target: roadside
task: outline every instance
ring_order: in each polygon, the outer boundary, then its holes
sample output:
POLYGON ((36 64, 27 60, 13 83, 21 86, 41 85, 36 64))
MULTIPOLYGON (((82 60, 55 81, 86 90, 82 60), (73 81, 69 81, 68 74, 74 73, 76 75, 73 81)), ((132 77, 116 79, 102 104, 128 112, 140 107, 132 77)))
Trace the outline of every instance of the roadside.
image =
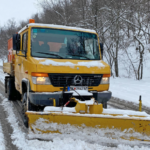
MULTIPOLYGON (((111 99, 116 99, 117 104, 119 101, 119 99, 122 100, 130 105, 130 104, 133 105, 134 103, 135 107, 139 104, 139 98, 140 94, 142 97, 142 101, 143 109, 145 105, 145 108, 150 108, 150 83, 150 78, 146 78, 139 81, 133 79, 123 78, 112 78, 111 76, 110 81, 110 89, 109 89, 112 93, 113 98, 111 99)), ((135 110, 134 108, 133 106, 133 110, 135 110)))
POLYGON ((5 141, 3 132, 2 127, 0 122, 0 150, 5 150, 5 141))
MULTIPOLYGON (((4 137, 5 146, 6 150, 17 150, 17 148, 13 143, 11 135, 12 135, 13 131, 12 127, 11 126, 9 122, 8 124, 8 120, 7 117, 8 119, 8 115, 7 113, 4 109, 3 105, 2 104, 3 100, 4 99, 0 98, 0 120, 3 133, 4 137)), ((2 82, 0 80, 0 92, 3 96, 4 94, 4 87, 2 82)))

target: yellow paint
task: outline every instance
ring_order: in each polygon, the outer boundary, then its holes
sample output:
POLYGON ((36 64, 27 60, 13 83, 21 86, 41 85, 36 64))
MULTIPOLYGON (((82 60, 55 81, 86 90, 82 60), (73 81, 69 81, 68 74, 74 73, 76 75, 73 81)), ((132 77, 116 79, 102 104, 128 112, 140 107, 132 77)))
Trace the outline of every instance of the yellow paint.
POLYGON ((88 106, 89 108, 89 113, 92 114, 102 114, 103 110, 103 108, 102 104, 97 104, 99 105, 92 105, 88 106))

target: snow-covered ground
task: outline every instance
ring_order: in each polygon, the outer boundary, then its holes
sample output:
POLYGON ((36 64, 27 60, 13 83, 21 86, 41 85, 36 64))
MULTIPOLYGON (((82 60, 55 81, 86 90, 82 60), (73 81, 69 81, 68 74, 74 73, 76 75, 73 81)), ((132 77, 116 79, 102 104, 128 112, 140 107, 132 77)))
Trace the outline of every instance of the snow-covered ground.
POLYGON ((0 125, 0 150, 5 150, 5 144, 4 135, 2 129, 1 122, 0 125))
MULTIPOLYGON (((3 84, 4 82, 4 81, 6 74, 5 75, 2 68, 0 68, 0 80, 3 84)), ((1 67, 1 66, 0 65, 0 67, 1 67)))
POLYGON ((128 101, 136 103, 139 103, 139 97, 141 94, 142 98, 142 104, 148 107, 150 107, 150 78, 145 78, 139 81, 133 79, 123 78, 112 78, 111 76, 110 83, 110 91, 112 91, 112 96, 115 97, 128 101))

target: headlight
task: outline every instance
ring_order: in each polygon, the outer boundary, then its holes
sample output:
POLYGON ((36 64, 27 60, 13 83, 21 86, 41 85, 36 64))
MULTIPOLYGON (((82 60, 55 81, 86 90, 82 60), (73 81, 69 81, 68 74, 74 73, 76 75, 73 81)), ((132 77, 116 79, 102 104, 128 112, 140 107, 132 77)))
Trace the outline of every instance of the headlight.
POLYGON ((109 84, 109 77, 112 75, 108 74, 104 74, 101 81, 101 84, 109 84))
POLYGON ((107 77, 103 77, 101 81, 101 84, 109 84, 109 78, 107 77))
POLYGON ((49 80, 48 74, 42 73, 34 73, 30 74, 32 75, 32 80, 33 84, 42 85, 51 85, 50 78, 49 80))

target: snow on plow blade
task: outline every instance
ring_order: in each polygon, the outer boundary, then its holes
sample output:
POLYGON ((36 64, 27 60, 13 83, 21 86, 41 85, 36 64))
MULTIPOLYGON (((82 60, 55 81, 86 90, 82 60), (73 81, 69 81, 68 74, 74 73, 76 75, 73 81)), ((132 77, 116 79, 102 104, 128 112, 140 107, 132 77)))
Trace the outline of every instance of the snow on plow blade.
POLYGON ((120 138, 131 140, 137 139, 138 140, 142 140, 149 141, 150 139, 147 137, 150 136, 150 119, 146 117, 133 117, 135 116, 130 117, 126 117, 119 115, 110 115, 106 114, 98 115, 79 114, 51 113, 41 113, 27 112, 27 114, 29 121, 29 126, 30 130, 37 134, 38 133, 58 133, 63 134, 61 131, 62 129, 58 127, 57 129, 58 124, 59 125, 65 125, 69 124, 74 127, 80 127, 84 128, 89 127, 96 128, 97 130, 102 129, 113 129, 111 130, 107 130, 106 133, 107 134, 111 132, 112 136, 116 131, 116 129, 119 131, 124 133, 123 135, 122 133, 120 138), (125 135, 128 134, 128 136, 125 135), (57 127, 56 125, 57 122, 57 127))
POLYGON ((77 103, 76 107, 72 108, 63 107, 63 109, 59 107, 46 107, 43 112, 29 112, 31 111, 26 112, 26 114, 28 118, 28 122, 30 131, 36 134, 52 133, 53 134, 63 134, 67 132, 67 134, 69 134, 73 132, 77 132, 77 130, 84 130, 92 132, 94 131, 95 134, 103 133, 110 138, 115 139, 136 140, 146 141, 150 142, 150 115, 149 115, 144 112, 139 112, 128 110, 105 109, 102 108, 102 104, 98 104, 96 105, 95 103, 91 104, 89 103, 77 102, 77 103))

